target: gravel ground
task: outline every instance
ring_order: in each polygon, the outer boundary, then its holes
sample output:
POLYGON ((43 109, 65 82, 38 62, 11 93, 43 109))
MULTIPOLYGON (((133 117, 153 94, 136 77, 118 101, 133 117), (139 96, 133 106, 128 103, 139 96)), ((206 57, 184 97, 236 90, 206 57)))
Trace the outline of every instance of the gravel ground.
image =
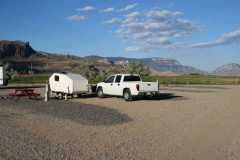
POLYGON ((43 121, 46 123, 53 120, 61 123, 66 121, 75 122, 75 123, 90 126, 107 126, 116 125, 128 122, 132 120, 125 114, 120 114, 117 110, 109 108, 103 107, 99 107, 92 105, 87 105, 76 103, 61 101, 53 100, 48 103, 38 100, 18 99, 20 100, 1 100, 0 111, 0 159, 10 159, 8 160, 19 159, 29 160, 36 159, 80 159, 83 155, 80 150, 75 148, 70 142, 58 143, 52 143, 44 136, 37 133, 32 132, 32 130, 27 129, 26 125, 30 124, 31 127, 37 127, 33 125, 37 121, 43 121), (33 120, 27 123, 27 119, 33 120))
POLYGON ((75 103, 63 101, 53 100, 47 103, 43 102, 43 100, 30 100, 26 99, 22 100, 18 99, 20 100, 5 100, 1 102, 1 105, 15 110, 20 110, 21 112, 25 112, 40 116, 42 115, 46 115, 51 117, 56 118, 67 120, 69 120, 85 125, 113 125, 118 124, 125 123, 132 120, 125 114, 120 114, 117 110, 105 107, 75 103))
POLYGON ((46 159, 65 159, 73 157, 80 157, 82 153, 73 152, 69 146, 62 144, 52 144, 44 137, 42 137, 35 135, 23 128, 21 128, 14 122, 16 118, 17 117, 22 116, 14 113, 2 113, 1 111, 0 118, 0 135, 1 139, 0 140, 0 159, 5 159, 9 160, 20 159, 28 160, 39 159, 39 160, 46 159))
MULTIPOLYGON (((68 101, 62 101, 52 100, 48 103, 38 100, 18 99, 20 100, 0 100, 0 160, 11 159, 64 159, 109 160, 115 159, 124 160, 134 159, 139 160, 151 159, 188 160, 215 160, 236 160, 240 159, 240 129, 239 125, 240 119, 239 94, 240 90, 240 86, 171 86, 169 87, 164 87, 164 93, 159 98, 152 100, 139 100, 131 102, 126 102, 120 98, 107 98, 101 99, 92 97, 86 98, 75 99, 68 101), (175 94, 168 94, 173 91, 175 94)), ((7 92, 0 91, 0 95, 7 92)))

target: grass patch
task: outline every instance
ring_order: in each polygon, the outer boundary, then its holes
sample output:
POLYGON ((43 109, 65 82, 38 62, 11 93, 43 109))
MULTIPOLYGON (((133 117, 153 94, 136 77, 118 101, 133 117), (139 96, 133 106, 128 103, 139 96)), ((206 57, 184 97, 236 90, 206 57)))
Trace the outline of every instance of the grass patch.
POLYGON ((205 75, 181 75, 179 76, 168 77, 158 76, 149 76, 144 78, 144 81, 154 81, 158 80, 160 83, 161 84, 167 84, 165 85, 172 84, 196 84, 215 85, 236 85, 240 84, 240 77, 234 76, 223 76, 205 75))
MULTIPOLYGON (((148 76, 144 77, 144 81, 154 81, 158 80, 160 84, 167 84, 165 85, 172 84, 195 84, 214 85, 239 85, 240 83, 240 77, 236 76, 223 76, 205 75, 182 75, 178 76, 169 77, 161 76, 148 76)), ((46 83, 51 75, 41 74, 35 74, 37 75, 27 76, 17 76, 10 80, 9 83, 14 84, 27 84, 46 83)), ((94 83, 97 83, 102 80, 98 78, 97 80, 97 77, 95 82, 94 80, 94 83)))
POLYGON ((16 76, 12 78, 9 82, 11 84, 31 84, 46 83, 48 81, 49 77, 49 75, 42 75, 38 74, 40 75, 23 76, 16 76))

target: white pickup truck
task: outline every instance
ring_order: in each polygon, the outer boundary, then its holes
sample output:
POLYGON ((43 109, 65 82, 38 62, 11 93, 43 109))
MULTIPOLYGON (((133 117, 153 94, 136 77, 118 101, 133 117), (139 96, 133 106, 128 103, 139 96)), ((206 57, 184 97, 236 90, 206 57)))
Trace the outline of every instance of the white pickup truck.
POLYGON ((98 97, 104 97, 104 95, 119 96, 123 96, 126 101, 130 101, 131 100, 135 97, 139 96, 143 96, 147 95, 148 96, 152 96, 159 93, 159 83, 157 82, 143 82, 139 74, 117 74, 109 77, 105 80, 102 82, 97 84, 97 93, 98 97))

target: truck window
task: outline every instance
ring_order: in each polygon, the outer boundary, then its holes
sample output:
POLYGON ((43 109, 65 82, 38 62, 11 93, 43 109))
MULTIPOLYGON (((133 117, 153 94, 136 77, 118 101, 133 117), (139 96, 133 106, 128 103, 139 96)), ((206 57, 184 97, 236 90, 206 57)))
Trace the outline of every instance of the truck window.
POLYGON ((57 81, 59 81, 59 76, 55 75, 57 76, 54 76, 55 81, 59 82, 57 81))
POLYGON ((117 75, 116 78, 115 83, 120 83, 122 76, 121 75, 117 75))
POLYGON ((130 75, 129 76, 125 76, 124 78, 124 82, 135 81, 141 81, 141 80, 140 76, 130 75))
POLYGON ((108 78, 105 80, 105 83, 113 83, 115 76, 112 76, 108 78))

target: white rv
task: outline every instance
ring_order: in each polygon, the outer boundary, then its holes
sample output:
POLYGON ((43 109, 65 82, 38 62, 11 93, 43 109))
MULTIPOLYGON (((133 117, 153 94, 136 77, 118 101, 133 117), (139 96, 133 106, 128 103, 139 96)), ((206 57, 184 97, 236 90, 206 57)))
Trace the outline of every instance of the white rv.
POLYGON ((4 71, 3 73, 4 69, 3 71, 3 66, 0 66, 0 86, 3 85, 4 85, 4 71))
POLYGON ((9 82, 10 78, 9 74, 7 74, 6 69, 5 71, 4 66, 0 65, 0 86, 4 86, 8 85, 8 80, 9 82))
POLYGON ((58 96, 71 95, 79 95, 85 93, 89 93, 90 88, 89 87, 88 80, 84 77, 78 74, 68 73, 55 73, 49 78, 49 82, 50 88, 52 93, 54 93, 58 96))

